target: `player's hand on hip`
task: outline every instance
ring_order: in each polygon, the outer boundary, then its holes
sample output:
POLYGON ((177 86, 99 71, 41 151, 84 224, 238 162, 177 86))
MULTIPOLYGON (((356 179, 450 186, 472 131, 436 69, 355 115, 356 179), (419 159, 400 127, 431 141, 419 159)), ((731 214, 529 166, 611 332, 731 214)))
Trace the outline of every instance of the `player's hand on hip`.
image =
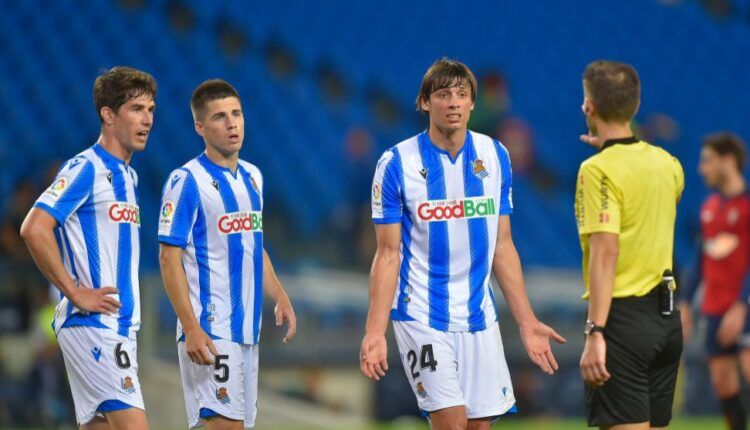
POLYGON ((746 305, 740 302, 737 302, 732 305, 723 317, 716 335, 718 343, 723 347, 727 347, 735 345, 744 327, 747 312, 746 305))
POLYGON ((685 341, 689 339, 692 333, 693 318, 692 317, 692 310, 689 304, 685 302, 680 302, 678 306, 679 308, 681 320, 683 339, 685 341))
POLYGON ((97 289, 82 287, 80 286, 72 291, 69 298, 76 307, 87 312, 94 313, 101 313, 106 315, 110 315, 118 312, 118 309, 122 306, 121 303, 109 295, 120 293, 115 287, 102 287, 97 289))
POLYGON ((606 342, 602 333, 594 333, 587 336, 583 352, 581 357, 580 364, 581 374, 585 383, 592 387, 601 387, 611 376, 606 368, 606 342))
POLYGON ((550 327, 537 320, 529 324, 520 326, 520 333, 522 342, 531 360, 541 368, 541 370, 548 374, 552 374, 559 368, 550 346, 550 338, 563 345, 567 341, 550 327))
POLYGON ((385 335, 366 334, 363 339, 360 354, 360 368, 364 375, 371 379, 378 381, 383 377, 388 369, 387 356, 387 344, 385 335))
POLYGON ((215 365, 215 356, 220 355, 210 337, 202 328, 198 327, 193 329, 184 331, 186 351, 192 362, 203 365, 215 365))
POLYGON ((281 326, 285 320, 287 323, 287 331, 282 341, 286 344, 293 339, 296 333, 297 323, 296 316, 290 301, 288 297, 284 295, 276 304, 274 311, 276 325, 281 326))

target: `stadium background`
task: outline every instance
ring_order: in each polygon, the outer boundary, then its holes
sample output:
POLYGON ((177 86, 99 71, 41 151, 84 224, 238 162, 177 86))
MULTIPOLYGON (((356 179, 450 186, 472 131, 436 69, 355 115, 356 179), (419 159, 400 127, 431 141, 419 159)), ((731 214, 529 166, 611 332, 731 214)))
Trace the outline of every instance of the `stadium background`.
MULTIPOLYGON (((470 128, 498 137, 510 150, 514 171, 513 235, 527 273, 527 287, 538 315, 568 337, 569 345, 554 348, 563 369, 551 378, 532 368, 519 342, 516 327, 503 311, 502 329, 521 413, 499 428, 582 428, 582 389, 577 364, 581 348, 580 255, 572 209, 576 168, 593 150, 577 140, 585 128, 581 112, 581 72, 589 61, 605 57, 635 64, 643 82, 643 99, 636 126, 638 136, 665 147, 682 161, 688 179, 676 226, 676 263, 681 267, 689 266, 699 204, 707 192, 696 172, 701 136, 725 128, 750 139, 750 0, 500 1, 265 2, 180 0, 64 0, 24 1, 2 0, 0 18, 0 421, 0 428, 25 427, 50 428, 71 425, 72 410, 60 356, 48 329, 52 303, 49 292, 18 236, 20 222, 39 193, 46 187, 60 162, 95 142, 99 126, 92 102, 92 82, 102 69, 122 64, 152 72, 159 84, 155 124, 145 152, 132 161, 139 173, 142 222, 142 300, 144 323, 139 339, 139 365, 152 429, 184 428, 184 409, 176 365, 173 313, 158 278, 156 232, 159 193, 169 171, 201 152, 202 142, 193 130, 188 101, 193 88, 206 78, 221 77, 236 85, 242 97, 247 122, 243 157, 260 166, 266 178, 266 243, 300 317, 300 331, 292 345, 281 346, 279 332, 267 318, 262 339, 259 428, 365 428, 374 423, 396 422, 393 428, 423 428, 396 353, 388 378, 376 385, 358 374, 357 355, 367 304, 367 274, 375 243, 369 216, 369 189, 375 162, 383 150, 425 128, 427 121, 415 112, 413 103, 423 72, 436 59, 446 55, 464 61, 478 74, 480 89, 470 128)), ((674 428, 720 428, 698 341, 687 346, 675 411, 682 420, 674 428), (706 414, 710 417, 699 422, 691 417, 706 414)))

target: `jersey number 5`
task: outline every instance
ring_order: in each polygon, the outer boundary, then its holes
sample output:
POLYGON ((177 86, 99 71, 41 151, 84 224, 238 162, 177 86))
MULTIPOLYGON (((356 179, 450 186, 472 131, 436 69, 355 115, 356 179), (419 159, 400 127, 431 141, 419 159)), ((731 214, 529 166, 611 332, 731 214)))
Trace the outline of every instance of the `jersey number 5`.
MULTIPOLYGON (((419 365, 420 370, 427 368, 429 368, 431 372, 435 371, 438 363, 435 359, 432 344, 422 345, 420 356, 419 365)), ((416 370, 417 364, 417 354, 414 350, 410 350, 407 354, 407 358, 410 362, 411 374, 413 379, 416 379, 421 374, 416 370)))
POLYGON ((226 360, 230 357, 227 355, 216 355, 215 358, 215 363, 214 367, 216 371, 214 378, 217 382, 223 383, 228 381, 229 377, 229 368, 228 364, 222 362, 222 360, 226 360))

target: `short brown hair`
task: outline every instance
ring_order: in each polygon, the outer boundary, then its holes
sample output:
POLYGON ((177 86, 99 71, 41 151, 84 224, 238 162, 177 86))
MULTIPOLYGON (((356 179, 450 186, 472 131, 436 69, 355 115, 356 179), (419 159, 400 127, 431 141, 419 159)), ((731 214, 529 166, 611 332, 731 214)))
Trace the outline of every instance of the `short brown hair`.
POLYGON ((130 67, 122 66, 116 66, 99 75, 94 83, 93 94, 94 104, 101 123, 103 123, 103 119, 101 115, 101 108, 108 107, 117 113, 121 106, 131 99, 146 94, 155 98, 157 91, 157 85, 153 76, 145 72, 130 67))
POLYGON ((746 146, 743 140, 736 133, 726 132, 719 132, 708 135, 703 140, 703 148, 710 148, 721 156, 732 156, 735 160, 738 170, 742 172, 746 158, 746 146))
POLYGON ((640 101, 641 86, 638 74, 634 67, 628 64, 620 62, 600 60, 590 63, 586 68, 583 74, 584 85, 599 117, 606 122, 628 122, 633 119, 638 109, 640 101))
POLYGON ((221 79, 210 79, 200 84, 193 92, 190 103, 191 110, 195 120, 203 116, 207 103, 211 101, 231 97, 236 97, 239 101, 239 95, 235 88, 227 82, 221 79))
POLYGON ((432 93, 441 89, 466 84, 470 86, 472 102, 475 99, 478 88, 477 80, 474 74, 464 63, 447 58, 443 58, 433 63, 424 75, 416 102, 416 109, 420 112, 424 112, 421 106, 421 103, 428 100, 432 93))

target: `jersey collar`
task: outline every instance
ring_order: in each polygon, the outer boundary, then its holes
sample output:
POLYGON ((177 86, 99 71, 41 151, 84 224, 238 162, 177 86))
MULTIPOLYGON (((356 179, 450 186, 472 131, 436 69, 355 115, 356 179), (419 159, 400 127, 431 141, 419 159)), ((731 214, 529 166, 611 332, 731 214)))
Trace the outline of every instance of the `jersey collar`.
POLYGON ((128 167, 125 162, 125 161, 121 159, 110 153, 101 146, 100 142, 96 142, 93 146, 94 151, 103 161, 122 165, 128 167))
POLYGON ((605 141, 600 150, 600 152, 616 144, 632 144, 637 143, 641 140, 633 136, 629 136, 631 137, 619 138, 609 139, 605 141))

